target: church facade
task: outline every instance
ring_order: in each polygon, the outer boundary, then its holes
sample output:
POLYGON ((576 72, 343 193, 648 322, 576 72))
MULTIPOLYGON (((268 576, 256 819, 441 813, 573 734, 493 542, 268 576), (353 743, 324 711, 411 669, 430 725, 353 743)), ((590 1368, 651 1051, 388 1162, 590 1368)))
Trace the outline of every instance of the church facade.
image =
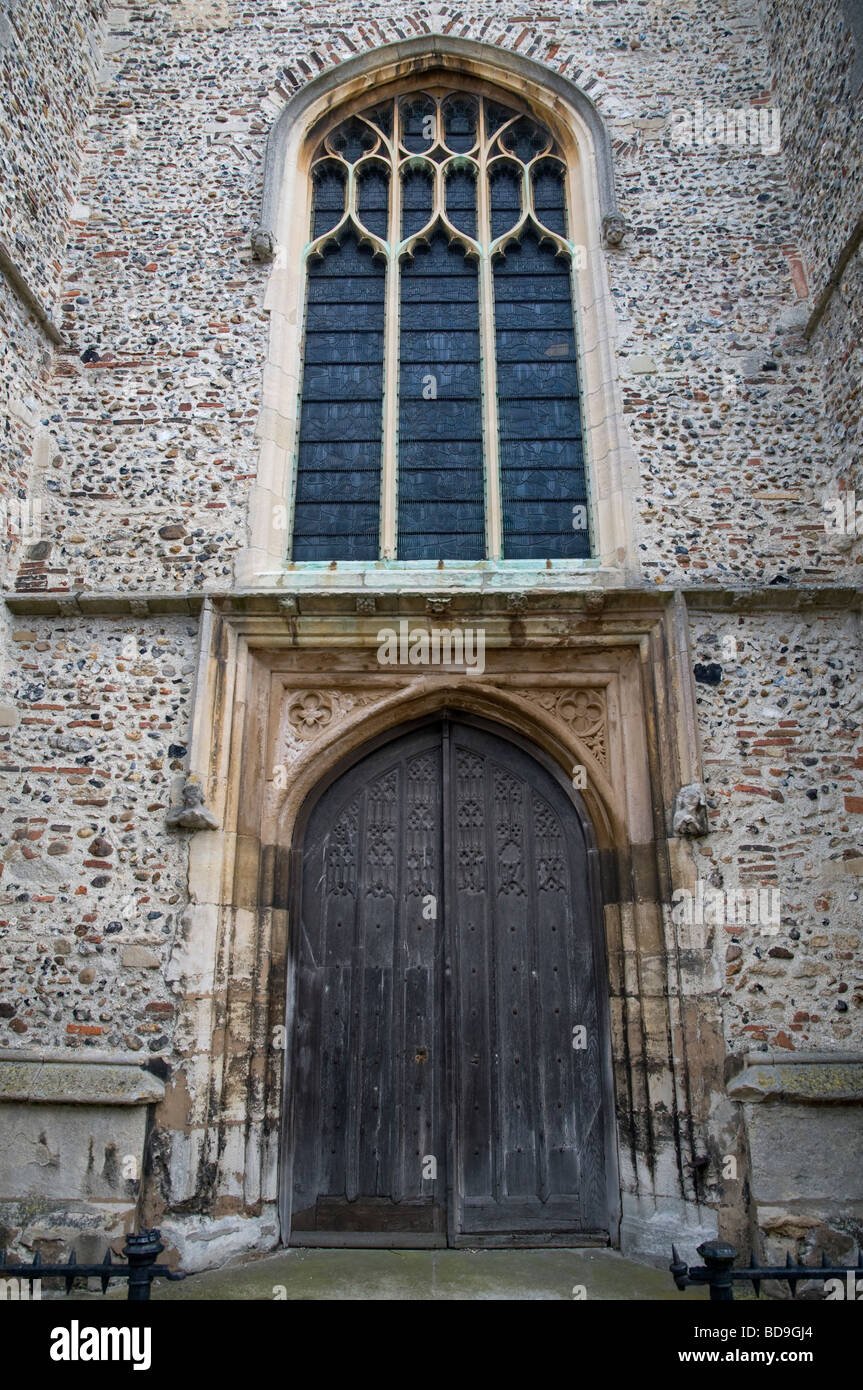
POLYGON ((95 1254, 135 1225, 156 1226, 186 1269, 283 1244, 325 1246, 610 1246, 658 1261, 715 1233, 769 1257, 857 1256, 863 1201, 856 1151, 863 1086, 860 607, 861 289, 859 182, 863 36, 853 3, 827 0, 815 20, 794 0, 590 0, 422 5, 193 0, 103 8, 99 0, 16 0, 0 30, 7 98, 0 261, 5 559, 0 766, 4 847, 0 883, 0 1245, 95 1254))

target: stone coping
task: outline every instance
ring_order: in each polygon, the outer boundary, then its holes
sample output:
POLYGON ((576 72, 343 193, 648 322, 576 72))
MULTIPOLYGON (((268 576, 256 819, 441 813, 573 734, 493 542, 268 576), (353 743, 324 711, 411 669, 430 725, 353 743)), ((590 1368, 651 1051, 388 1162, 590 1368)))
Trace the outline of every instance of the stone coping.
POLYGON ((863 1053, 814 1052, 798 1056, 792 1054, 778 1055, 774 1052, 759 1054, 748 1053, 742 1060, 744 1066, 727 1082, 727 1092, 730 1098, 739 1102, 781 1101, 804 1104, 863 1104, 863 1053))
POLYGON ((26 1102, 40 1104, 64 1103, 110 1105, 143 1105, 164 1099, 165 1083, 141 1066, 89 1058, 84 1061, 44 1057, 40 1058, 15 1056, 4 1050, 0 1057, 0 1102, 26 1102))

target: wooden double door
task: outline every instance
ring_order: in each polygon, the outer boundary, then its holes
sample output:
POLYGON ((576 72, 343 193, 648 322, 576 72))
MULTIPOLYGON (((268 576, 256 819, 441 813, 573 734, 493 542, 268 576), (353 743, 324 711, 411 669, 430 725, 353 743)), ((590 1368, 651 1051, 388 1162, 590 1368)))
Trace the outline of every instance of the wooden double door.
POLYGON ((309 816, 302 847, 300 921, 294 931, 294 978, 283 1169, 283 1223, 292 1245, 532 1245, 606 1242, 611 1232, 609 1078, 604 957, 596 935, 591 857, 579 817, 560 779, 516 743, 464 718, 442 717, 376 748, 328 787, 309 816))

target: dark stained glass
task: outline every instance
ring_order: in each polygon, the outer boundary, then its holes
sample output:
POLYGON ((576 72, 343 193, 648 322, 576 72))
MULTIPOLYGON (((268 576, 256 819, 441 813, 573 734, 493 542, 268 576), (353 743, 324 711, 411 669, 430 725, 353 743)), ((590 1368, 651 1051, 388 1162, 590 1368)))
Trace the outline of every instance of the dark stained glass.
POLYGON ((510 230, 518 222, 521 212, 521 198, 522 176, 520 167, 500 160, 494 166, 490 174, 491 236, 495 239, 510 230))
POLYGON ((292 557, 296 561, 345 559, 370 560, 378 559, 382 430, 382 379, 385 269, 349 234, 340 245, 309 264, 305 339, 292 557))
POLYGON ((586 491, 569 261, 530 233, 497 263, 494 273, 504 559, 589 557, 590 549, 586 520, 586 491))
POLYGON ((339 154, 350 163, 354 163, 374 148, 377 143, 377 136, 366 123, 355 117, 342 124, 330 138, 329 143, 333 151, 339 154))
POLYGON ((539 221, 546 227, 562 236, 566 236, 566 225, 564 175, 563 166, 556 160, 544 160, 532 171, 534 208, 539 221))
POLYGON ((456 96, 447 99, 443 105, 444 127, 444 136, 447 148, 454 153, 466 153, 473 149, 476 142, 477 128, 477 110, 475 100, 468 97, 456 96))
POLYGON ((504 124, 517 115, 515 111, 490 100, 486 100, 485 105, 486 133, 489 138, 504 124))
POLYGON ((436 121, 436 112, 435 103, 425 96, 420 96, 401 103, 401 138, 404 148, 412 153, 427 152, 433 143, 436 121))
POLYGON ((431 170, 426 166, 422 168, 408 169, 403 178, 402 189, 402 239, 406 239, 422 229, 431 218, 433 203, 433 182, 431 170))
POLYGON ((506 150, 512 153, 522 161, 527 162, 545 149, 550 142, 550 138, 543 129, 526 117, 522 116, 502 134, 501 141, 506 150))
POLYGON ((382 239, 386 239, 388 231, 388 202, 389 180, 382 167, 375 161, 370 161, 366 166, 360 166, 358 185, 358 207, 359 217, 364 227, 382 239))
POLYGON ((473 171, 468 169, 455 169, 448 174, 446 185, 446 205, 447 213, 454 226, 468 235, 475 238, 477 229, 476 199, 476 180, 473 171))
POLYGON ((336 226, 344 213, 345 199, 345 178, 341 168, 334 162, 321 164, 314 176, 314 202, 312 226, 312 235, 316 238, 336 226))
POLYGON ((389 138, 392 133, 392 107, 389 103, 363 113, 370 122, 371 122, 389 138))
POLYGON ((528 113, 464 91, 434 96, 417 91, 349 117, 324 137, 313 162, 314 197, 311 224, 292 554, 294 561, 376 560, 395 538, 380 535, 383 445, 394 453, 397 557, 401 560, 478 560, 486 555, 486 499, 501 497, 504 559, 584 558, 590 551, 567 216, 565 166, 550 131, 528 113), (383 255, 376 261, 366 238, 389 243, 393 226, 399 241, 415 243, 397 265, 397 245, 387 251, 399 313, 385 314, 386 274, 383 255), (462 239, 479 242, 485 253, 520 228, 493 266, 493 304, 485 304, 486 284, 462 239), (491 371, 496 372, 499 476, 485 473, 494 451, 484 435, 483 391, 493 391, 491 371), (398 371, 387 387, 398 403, 385 413, 382 390, 388 333, 398 333, 398 371), (480 357, 481 322, 494 323, 493 363, 480 357), (481 197, 476 178, 488 159, 488 198, 481 197), (356 197, 348 213, 346 198, 353 177, 356 197))
POLYGON ((398 558, 404 560, 435 559, 482 559, 485 553, 484 499, 477 270, 457 246, 448 247, 446 237, 438 232, 428 249, 418 248, 414 260, 401 266, 401 298, 398 508, 398 558))

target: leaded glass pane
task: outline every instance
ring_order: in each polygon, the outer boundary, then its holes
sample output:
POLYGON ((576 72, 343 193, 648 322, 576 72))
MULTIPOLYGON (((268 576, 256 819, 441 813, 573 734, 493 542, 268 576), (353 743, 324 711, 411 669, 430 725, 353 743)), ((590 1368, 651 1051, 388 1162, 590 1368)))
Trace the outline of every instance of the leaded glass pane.
POLYGON ((449 218, 455 227, 472 237, 476 237, 477 229, 476 198, 476 177, 471 169, 455 168, 448 174, 446 186, 446 207, 449 218))
POLYGON ((308 267, 308 291, 292 556, 295 561, 344 559, 375 560, 379 551, 383 339, 385 270, 351 234, 338 247, 330 248, 308 267))
POLYGON ((401 108, 401 140, 405 149, 412 153, 427 152, 435 142, 436 128, 436 107, 434 102, 425 95, 403 101, 401 108))
POLYGON ((485 553, 485 540, 477 272, 459 247, 449 247, 444 235, 436 234, 429 248, 419 246, 413 260, 402 266, 401 355, 399 430, 398 554, 400 559, 481 559, 485 553))
POLYGON ((379 236, 382 240, 386 239, 388 230, 389 180, 387 172, 377 161, 370 161, 360 167, 357 191, 358 214, 363 227, 379 236))
POLYGON ((434 194, 433 174, 428 166, 407 170, 403 177, 402 186, 402 238, 406 239, 414 235, 426 226, 432 215, 434 194))
POLYGON ((564 178, 564 167, 557 161, 548 160, 541 162, 533 171, 532 176, 534 208, 538 219, 544 226, 564 237, 566 233, 566 224, 564 178))
POLYGON ((443 105, 444 127, 444 136, 447 149, 455 153, 466 153, 474 148, 477 136, 477 105, 475 99, 459 96, 447 98, 443 105))
POLYGON ((345 208, 345 198, 346 184, 343 170, 334 162, 324 162, 314 173, 314 198, 312 228, 313 237, 318 237, 334 228, 342 218, 345 208))
POLYGON ((591 552, 586 524, 586 497, 582 437, 569 264, 548 245, 540 245, 536 234, 529 234, 498 261, 494 271, 504 557, 514 559, 585 557, 591 552))
POLYGON ((521 199, 522 175, 520 167, 505 161, 499 160, 493 165, 490 176, 491 234, 493 239, 500 237, 513 228, 518 222, 521 212, 521 199))

